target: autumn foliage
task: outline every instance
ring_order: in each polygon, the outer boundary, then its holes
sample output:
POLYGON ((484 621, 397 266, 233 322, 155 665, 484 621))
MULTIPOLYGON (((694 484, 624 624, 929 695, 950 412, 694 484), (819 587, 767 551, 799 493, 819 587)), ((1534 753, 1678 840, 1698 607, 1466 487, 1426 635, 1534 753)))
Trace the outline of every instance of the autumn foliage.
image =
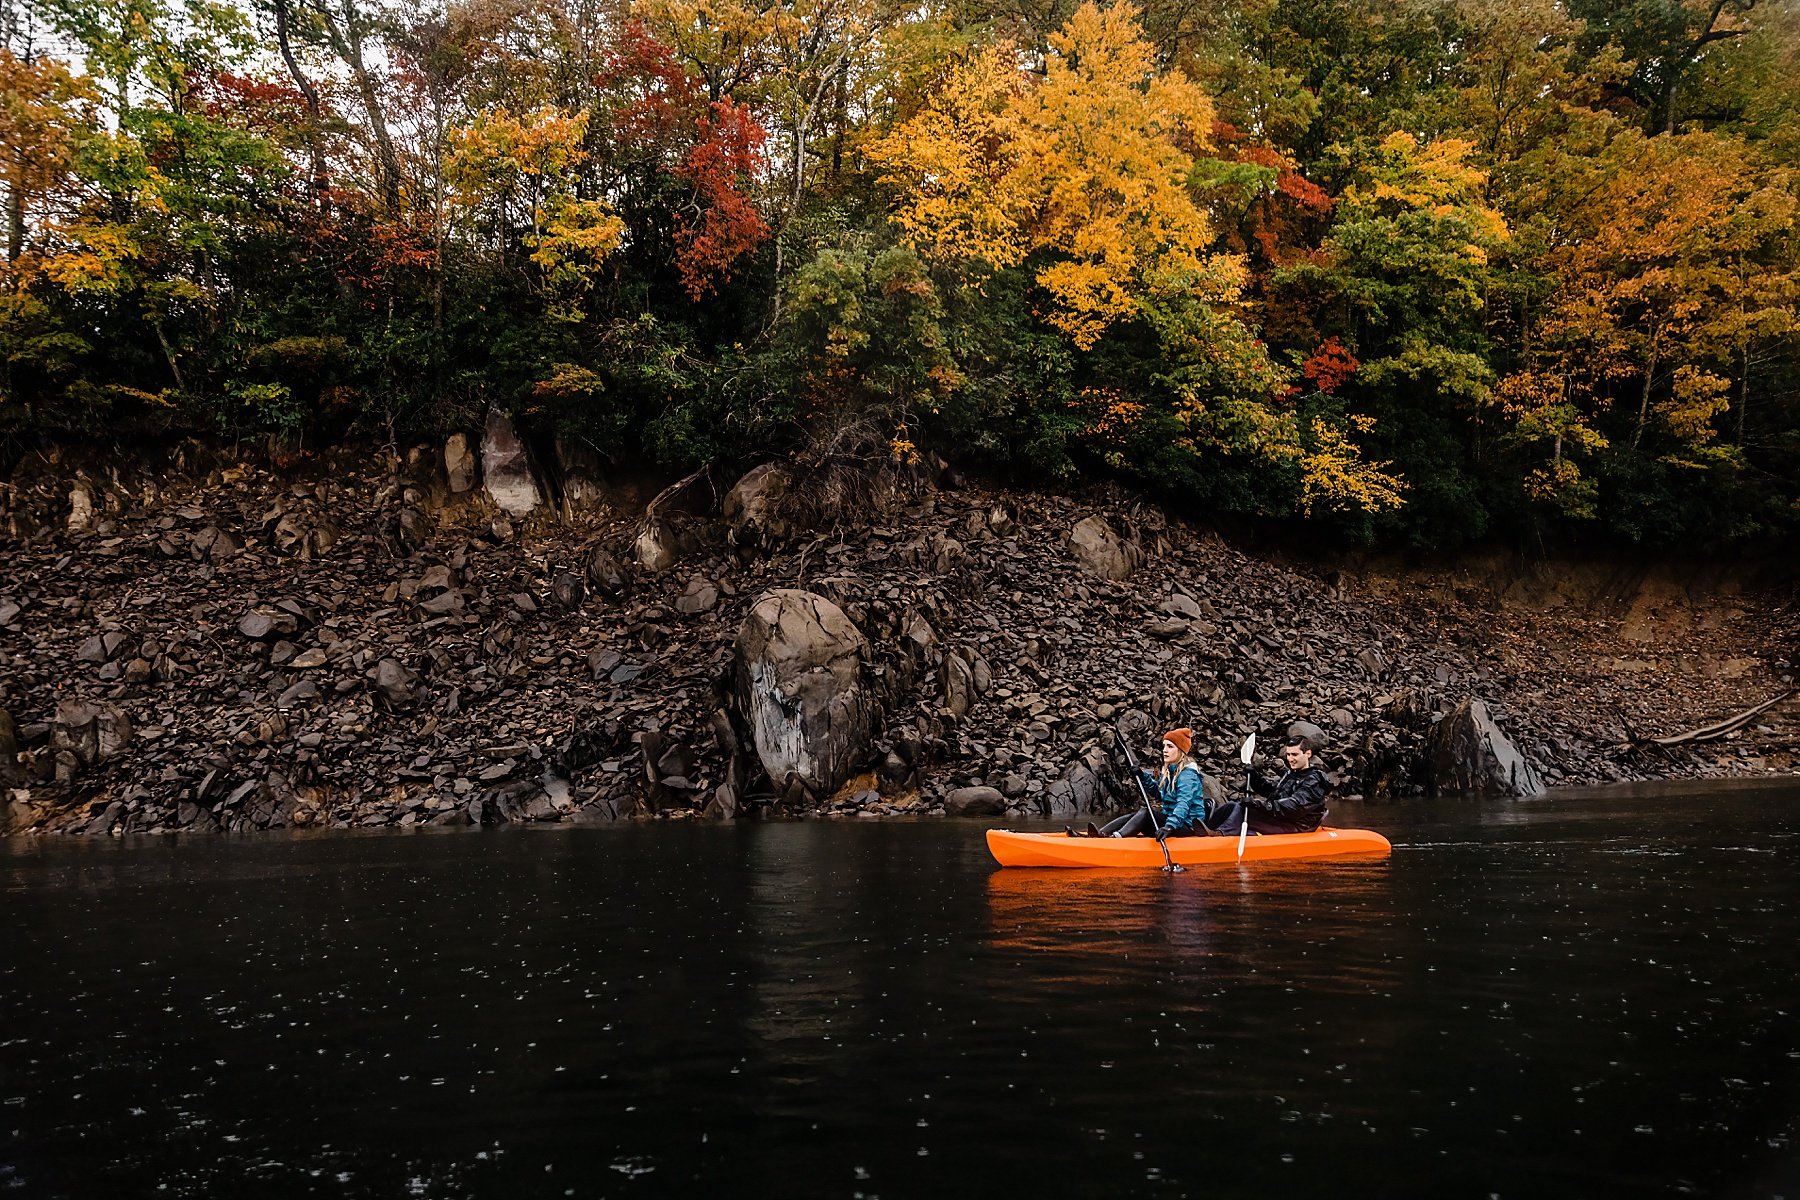
POLYGON ((1289 1, 1182 9, 1148 3, 881 5, 869 0, 463 0, 408 6, 385 0, 18 0, 0 43, 0 440, 11 446, 44 432, 267 433, 286 439, 423 437, 473 425, 491 404, 620 462, 675 466, 785 452, 922 463, 931 450, 1032 477, 1123 476, 1199 513, 1235 511, 1431 548, 1489 536, 1701 546, 1800 529, 1800 28, 1791 2, 1289 1))

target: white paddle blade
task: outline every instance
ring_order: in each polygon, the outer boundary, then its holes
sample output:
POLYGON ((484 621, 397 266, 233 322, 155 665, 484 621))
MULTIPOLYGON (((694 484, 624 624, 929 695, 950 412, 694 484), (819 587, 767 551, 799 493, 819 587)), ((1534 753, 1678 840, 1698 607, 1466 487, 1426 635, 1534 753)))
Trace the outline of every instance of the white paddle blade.
POLYGON ((1247 766, 1252 760, 1254 755, 1257 739, 1256 735, 1253 731, 1244 741, 1240 747, 1239 756, 1241 762, 1247 766))

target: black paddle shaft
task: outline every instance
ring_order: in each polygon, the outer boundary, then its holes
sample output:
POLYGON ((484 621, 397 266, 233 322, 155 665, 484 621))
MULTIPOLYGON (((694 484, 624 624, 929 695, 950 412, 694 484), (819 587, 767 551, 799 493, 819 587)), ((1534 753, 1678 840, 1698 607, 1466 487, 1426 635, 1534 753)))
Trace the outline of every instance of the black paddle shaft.
POLYGON ((1165 835, 1156 814, 1153 802, 1134 754, 1120 730, 1115 725, 1114 730, 1116 744, 1123 753, 1130 771, 1143 799, 1151 820, 1153 832, 1165 858, 1165 871, 1179 872, 1183 869, 1172 862, 1165 840, 1165 835))

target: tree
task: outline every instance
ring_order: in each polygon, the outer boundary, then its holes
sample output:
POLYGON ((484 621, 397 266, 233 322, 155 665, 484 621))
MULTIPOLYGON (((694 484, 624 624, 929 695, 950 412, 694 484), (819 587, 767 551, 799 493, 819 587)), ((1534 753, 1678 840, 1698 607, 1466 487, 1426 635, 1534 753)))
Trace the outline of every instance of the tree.
POLYGON ((1086 2, 1051 40, 1041 82, 1033 83, 1010 66, 1011 46, 997 44, 954 73, 928 108, 871 147, 870 155, 889 183, 905 190, 895 215, 909 242, 934 260, 959 264, 978 273, 1033 262, 1034 277, 1052 300, 1046 319, 1086 350, 1116 321, 1137 311, 1143 298, 1159 292, 1184 292, 1223 302, 1235 297, 1243 278, 1241 260, 1207 252, 1214 231, 1185 185, 1195 163, 1187 147, 1203 147, 1211 124, 1211 107, 1195 85, 1178 76, 1157 74, 1152 47, 1140 37, 1127 7, 1104 10, 1086 2))

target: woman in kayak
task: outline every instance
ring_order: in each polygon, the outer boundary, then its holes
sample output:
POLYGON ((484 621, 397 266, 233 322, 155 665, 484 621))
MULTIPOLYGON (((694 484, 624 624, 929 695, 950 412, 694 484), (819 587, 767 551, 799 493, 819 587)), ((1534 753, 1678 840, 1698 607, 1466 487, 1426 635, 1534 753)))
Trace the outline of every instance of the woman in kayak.
MULTIPOLYGON (((1163 767, 1155 775, 1146 769, 1139 770, 1146 785, 1161 796, 1161 832, 1164 837, 1205 834, 1204 821, 1207 815, 1202 772, 1192 756, 1192 729, 1178 728, 1164 733, 1162 743, 1163 767)), ((1114 819, 1100 830, 1089 824, 1089 836, 1157 836, 1158 832, 1147 807, 1140 806, 1132 812, 1114 819)))
POLYGON ((1278 834, 1308 832, 1318 829, 1324 818, 1331 783, 1320 768, 1314 764, 1314 740, 1304 735, 1288 737, 1282 750, 1287 771, 1273 783, 1252 765, 1249 769, 1249 785, 1262 799, 1222 804, 1205 822, 1208 830, 1230 836, 1237 836, 1247 813, 1250 832, 1256 834, 1278 834))

